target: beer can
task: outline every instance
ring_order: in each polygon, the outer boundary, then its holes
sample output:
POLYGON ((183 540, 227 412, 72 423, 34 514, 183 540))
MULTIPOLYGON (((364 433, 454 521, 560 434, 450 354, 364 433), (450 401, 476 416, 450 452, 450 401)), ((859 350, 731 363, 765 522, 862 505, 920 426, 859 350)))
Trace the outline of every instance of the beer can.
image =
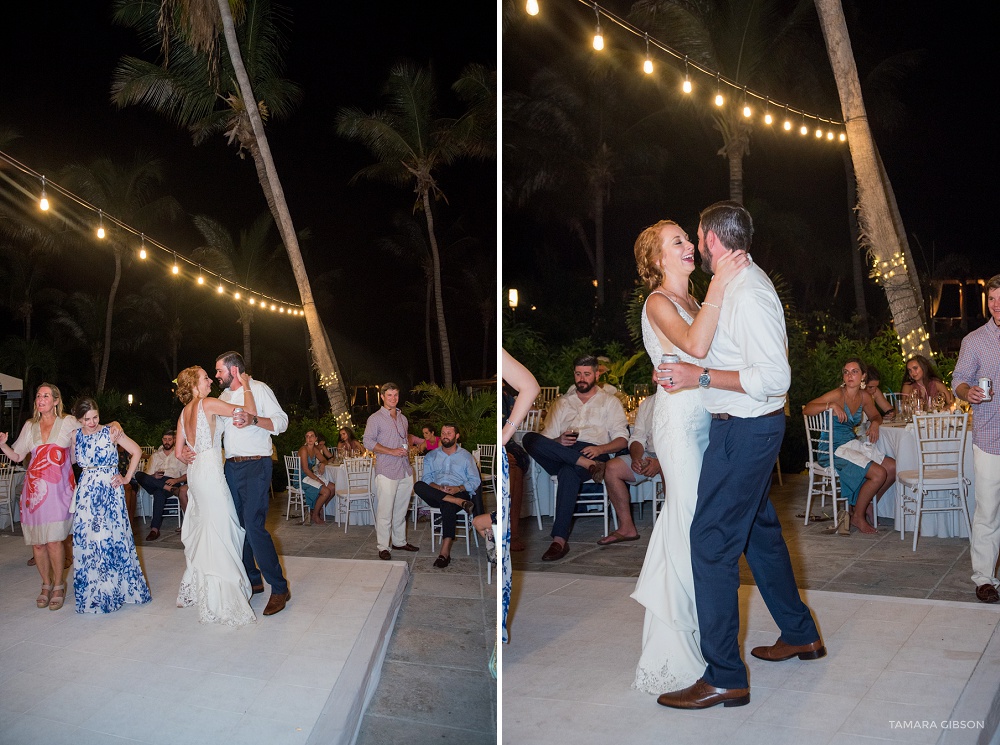
POLYGON ((978 386, 985 391, 984 401, 991 401, 993 395, 991 378, 983 377, 978 380, 978 386))
MULTIPOLYGON (((672 364, 680 362, 680 356, 674 353, 663 353, 661 357, 660 364, 672 364)), ((665 375, 661 372, 657 378, 661 380, 665 379, 665 375)))

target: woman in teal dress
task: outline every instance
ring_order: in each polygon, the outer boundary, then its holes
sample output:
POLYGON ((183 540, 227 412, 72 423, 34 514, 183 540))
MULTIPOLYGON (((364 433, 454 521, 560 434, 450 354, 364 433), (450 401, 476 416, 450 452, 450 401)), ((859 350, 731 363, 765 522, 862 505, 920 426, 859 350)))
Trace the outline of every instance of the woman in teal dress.
MULTIPOLYGON (((878 533, 867 518, 867 510, 873 499, 881 496, 895 481, 895 461, 874 447, 859 447, 856 432, 866 414, 868 418, 867 441, 873 445, 878 441, 882 417, 867 387, 867 371, 863 362, 857 358, 850 358, 845 362, 842 373, 843 381, 841 386, 809 402, 802 410, 807 415, 815 415, 829 409, 835 416, 833 423, 834 465, 840 480, 840 491, 849 501, 852 524, 864 533, 878 533)), ((822 454, 819 463, 824 466, 829 465, 822 454)))
POLYGON ((100 425, 97 404, 92 399, 84 398, 76 402, 72 412, 82 427, 75 432, 74 459, 83 470, 73 501, 74 588, 76 613, 108 613, 118 610, 125 603, 144 604, 152 599, 138 560, 135 544, 126 510, 123 485, 132 479, 141 459, 141 448, 123 433, 117 443, 131 456, 127 472, 124 476, 118 471, 119 456, 108 427, 100 425))
POLYGON ((302 480, 302 487, 305 501, 311 515, 306 524, 312 522, 321 524, 326 522, 323 515, 325 504, 333 498, 335 491, 335 486, 324 482, 318 470, 324 461, 318 442, 317 433, 313 430, 308 430, 305 434, 305 442, 298 451, 302 480))

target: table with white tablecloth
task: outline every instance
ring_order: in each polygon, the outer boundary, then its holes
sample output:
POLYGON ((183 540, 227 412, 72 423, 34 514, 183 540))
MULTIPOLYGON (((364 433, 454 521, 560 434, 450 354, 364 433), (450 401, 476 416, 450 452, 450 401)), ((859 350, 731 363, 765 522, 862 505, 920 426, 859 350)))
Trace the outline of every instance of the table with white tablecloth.
MULTIPOLYGON (((916 436, 913 425, 886 423, 880 427, 878 444, 882 451, 896 460, 897 471, 916 471, 918 467, 918 454, 916 436)), ((969 533, 964 516, 956 511, 938 513, 932 512, 923 514, 921 518, 921 536, 958 537, 968 537, 969 533)), ((967 502, 970 517, 974 516, 975 502, 972 435, 970 430, 966 436, 964 459, 964 475, 969 482, 967 502)), ((895 484, 878 500, 878 517, 895 518, 897 497, 895 484)), ((906 530, 912 530, 914 517, 910 514, 906 520, 906 530)))
MULTIPOLYGON (((324 483, 333 485, 337 494, 343 495, 349 491, 349 482, 347 470, 343 465, 335 465, 328 463, 323 466, 322 472, 318 474, 324 483)), ((373 524, 369 513, 357 511, 351 513, 350 524, 369 525, 373 524)), ((324 516, 336 519, 336 509, 339 498, 335 497, 324 505, 324 516)), ((377 495, 372 499, 377 511, 377 495)))

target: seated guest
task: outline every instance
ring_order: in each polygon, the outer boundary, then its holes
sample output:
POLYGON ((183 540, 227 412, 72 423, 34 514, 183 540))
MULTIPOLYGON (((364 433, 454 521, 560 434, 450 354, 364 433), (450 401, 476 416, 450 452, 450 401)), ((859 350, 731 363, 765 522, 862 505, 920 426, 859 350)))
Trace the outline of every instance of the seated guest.
POLYGON ((460 430, 453 424, 446 424, 441 427, 441 445, 429 453, 424 460, 422 480, 414 484, 414 491, 426 504, 441 510, 442 530, 441 552, 433 564, 438 568, 446 568, 450 563, 450 552, 455 536, 458 511, 463 510, 471 515, 475 506, 471 498, 481 484, 480 472, 473 456, 459 444, 460 430))
POLYGON ((907 395, 915 394, 924 401, 929 411, 934 401, 940 396, 946 406, 951 407, 954 402, 954 397, 948 386, 944 384, 932 363, 922 355, 916 355, 908 360, 906 364, 906 372, 903 379, 902 394, 907 395))
POLYGON ((542 557, 543 562, 562 559, 569 551, 568 541, 574 509, 582 482, 591 478, 598 483, 603 481, 606 463, 611 455, 627 447, 628 430, 625 413, 620 401, 597 386, 598 360, 588 354, 574 361, 575 387, 573 391, 557 398, 549 406, 544 429, 541 433, 531 432, 525 434, 522 443, 526 451, 549 475, 557 475, 556 514, 551 534, 553 541, 542 557))
POLYGON ((313 522, 320 524, 326 523, 323 514, 323 507, 334 496, 335 490, 333 485, 324 482, 319 472, 322 455, 317 443, 317 436, 315 430, 306 430, 304 443, 298 450, 304 499, 310 511, 310 515, 306 520, 307 525, 313 522))
POLYGON ((884 395, 880 387, 880 375, 878 371, 874 366, 867 365, 867 374, 865 382, 866 390, 871 394, 876 407, 884 419, 888 419, 893 417, 895 413, 894 406, 884 395))
POLYGON ((428 424, 422 427, 423 438, 412 434, 408 435, 408 444, 411 449, 415 448, 417 454, 424 455, 428 452, 438 447, 440 443, 440 438, 435 435, 435 426, 428 424))
POLYGON ((341 458, 356 457, 363 456, 366 450, 362 442, 357 439, 352 428, 348 427, 342 427, 339 431, 339 439, 337 445, 337 451, 341 458))
POLYGON ((316 436, 317 440, 316 444, 320 459, 321 467, 334 459, 334 454, 328 446, 325 436, 321 433, 317 431, 316 436))
POLYGON ((187 509, 187 482, 186 477, 187 465, 178 459, 174 450, 175 440, 175 430, 164 431, 161 439, 162 445, 151 456, 147 466, 148 472, 137 472, 133 480, 150 494, 153 498, 151 529, 145 541, 156 541, 160 536, 160 532, 166 500, 173 495, 178 497, 182 511, 187 509))
MULTIPOLYGON (((597 356, 597 365, 598 363, 597 372, 598 386, 607 393, 614 395, 618 393, 618 388, 612 385, 605 380, 605 382, 600 382, 602 378, 606 378, 606 376, 609 371, 610 359, 605 356, 597 356)), ((570 386, 566 389, 566 393, 570 393, 575 389, 575 384, 570 386)))
POLYGON ((653 449, 652 422, 655 396, 649 396, 644 399, 638 409, 629 443, 629 457, 612 458, 607 464, 604 477, 610 500, 614 506, 619 522, 619 528, 610 534, 598 540, 598 545, 605 546, 620 542, 639 540, 639 536, 631 516, 630 484, 638 484, 655 477, 660 471, 659 462, 653 449))
MULTIPOLYGON (((860 386, 865 374, 864 363, 855 357, 845 361, 842 374, 844 382, 840 387, 818 397, 803 406, 803 412, 811 417, 828 409, 833 412, 834 467, 840 479, 841 493, 846 496, 850 505, 851 523, 862 532, 871 534, 878 532, 865 517, 874 497, 880 497, 895 482, 896 462, 874 447, 865 447, 856 440, 854 428, 861 424, 863 412, 869 419, 867 441, 872 444, 878 441, 882 416, 876 408, 871 394, 860 386)), ((821 452, 820 463, 825 467, 830 464, 821 452)), ((826 443, 826 432, 821 441, 826 443)))

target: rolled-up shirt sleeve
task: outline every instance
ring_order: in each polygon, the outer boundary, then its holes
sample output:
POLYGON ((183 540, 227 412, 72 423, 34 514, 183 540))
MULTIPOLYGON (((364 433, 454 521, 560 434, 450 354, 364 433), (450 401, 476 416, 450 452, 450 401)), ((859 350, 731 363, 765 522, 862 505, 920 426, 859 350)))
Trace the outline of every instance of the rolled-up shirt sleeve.
POLYGON ((634 442, 638 442, 645 450, 649 450, 649 446, 651 432, 652 414, 655 404, 654 397, 650 396, 643 401, 638 408, 633 428, 628 441, 629 447, 634 442))
POLYGON ((978 385, 979 361, 975 349, 975 342, 970 340, 971 335, 967 335, 962 341, 959 356, 952 375, 952 388, 954 393, 961 383, 967 383, 970 387, 978 385))
POLYGON ((783 311, 773 296, 758 289, 747 297, 733 316, 732 336, 738 343, 745 366, 739 370, 740 383, 746 394, 756 401, 764 402, 772 398, 783 398, 790 385, 791 372, 788 360, 783 311), (767 354, 768 350, 783 350, 783 354, 767 354))
POLYGON ((550 402, 545 418, 545 425, 541 434, 546 437, 552 439, 559 437, 565 429, 564 426, 569 407, 562 396, 550 402))
POLYGON ((287 430, 289 419, 287 415, 282 409, 271 389, 267 385, 254 382, 253 392, 259 417, 269 418, 272 423, 273 435, 278 435, 287 430))
POLYGON ((474 457, 467 451, 462 451, 468 456, 465 460, 466 473, 463 478, 463 486, 470 495, 477 490, 481 483, 481 476, 474 457))
POLYGON ((618 399, 613 396, 609 396, 610 401, 607 405, 607 414, 606 416, 609 435, 608 443, 620 437, 628 441, 629 435, 627 418, 623 407, 618 399))

